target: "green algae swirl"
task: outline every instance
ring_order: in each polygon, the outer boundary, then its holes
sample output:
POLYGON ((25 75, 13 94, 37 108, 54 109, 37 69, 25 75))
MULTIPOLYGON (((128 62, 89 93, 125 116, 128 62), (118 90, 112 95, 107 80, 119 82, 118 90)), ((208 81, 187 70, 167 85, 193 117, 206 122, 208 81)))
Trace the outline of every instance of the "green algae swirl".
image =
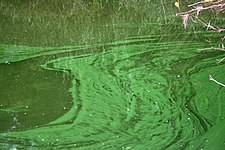
MULTIPOLYGON (((57 109, 61 110, 61 114, 57 114, 52 118, 47 118, 36 126, 37 122, 31 122, 30 127, 24 127, 18 130, 13 130, 1 131, 0 136, 0 146, 4 149, 16 148, 21 149, 125 149, 150 149, 154 150, 163 149, 222 149, 225 145, 225 118, 224 88, 209 80, 209 75, 213 75, 220 81, 225 83, 223 76, 224 70, 224 63, 216 64, 216 59, 223 57, 224 53, 211 51, 200 52, 196 49, 204 47, 204 43, 182 40, 176 40, 168 42, 165 37, 150 36, 148 37, 135 37, 113 43, 72 47, 52 48, 13 47, 14 46, 1 45, 2 52, 1 57, 1 63, 10 66, 16 65, 14 63, 29 64, 31 61, 31 65, 37 69, 45 70, 44 74, 52 73, 61 75, 62 77, 55 81, 58 85, 52 83, 51 80, 58 78, 48 78, 42 86, 48 89, 54 89, 55 86, 66 86, 64 94, 70 95, 67 100, 62 98, 64 102, 69 104, 63 106, 59 104, 52 108, 54 100, 46 99, 46 101, 51 101, 49 106, 37 105, 46 111, 46 114, 50 114, 57 109), (68 84, 61 83, 60 80, 68 80, 68 84), (64 113, 62 107, 66 107, 68 109, 64 113), (12 52, 17 49, 18 54, 12 52)), ((28 118, 22 112, 21 118, 25 119, 38 120, 44 117, 40 115, 28 118)), ((29 103, 33 103, 32 98, 27 101, 20 102, 20 105, 25 106, 29 103)), ((5 109, 3 104, 0 108, 0 112, 9 111, 10 108, 5 109)), ((53 94, 62 90, 55 91, 49 91, 53 94)), ((18 110, 25 113, 26 110, 20 109, 18 110)))

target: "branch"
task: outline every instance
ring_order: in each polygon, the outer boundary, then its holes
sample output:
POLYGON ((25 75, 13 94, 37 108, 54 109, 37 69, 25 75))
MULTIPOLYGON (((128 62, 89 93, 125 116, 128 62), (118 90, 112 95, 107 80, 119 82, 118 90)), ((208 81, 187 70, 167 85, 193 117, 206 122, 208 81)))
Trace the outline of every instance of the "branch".
POLYGON ((225 3, 220 4, 213 5, 206 7, 201 6, 193 7, 195 8, 188 11, 175 14, 178 16, 181 15, 190 14, 194 12, 198 12, 210 9, 216 9, 220 7, 221 8, 223 8, 225 5, 225 3))
POLYGON ((224 87, 225 87, 225 84, 222 83, 216 80, 210 75, 209 76, 209 80, 210 80, 224 87))

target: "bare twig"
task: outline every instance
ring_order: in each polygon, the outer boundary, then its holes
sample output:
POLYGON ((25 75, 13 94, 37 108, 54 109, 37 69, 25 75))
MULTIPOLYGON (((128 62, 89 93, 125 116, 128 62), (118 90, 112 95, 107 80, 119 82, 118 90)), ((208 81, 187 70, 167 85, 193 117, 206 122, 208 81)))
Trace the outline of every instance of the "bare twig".
MULTIPOLYGON (((207 31, 209 30, 213 32, 222 33, 220 32, 225 32, 225 28, 222 28, 215 25, 212 25, 210 20, 206 22, 207 21, 203 21, 202 16, 198 15, 203 11, 211 11, 213 10, 215 12, 224 13, 225 7, 225 0, 201 0, 201 1, 188 5, 188 7, 191 7, 190 10, 183 12, 182 12, 175 14, 178 16, 182 16, 184 28, 186 29, 187 27, 188 20, 191 20, 192 22, 201 24, 204 28, 205 26, 207 31)), ((210 46, 209 48, 203 48, 198 50, 214 50, 225 51, 224 40, 225 40, 225 36, 221 38, 220 43, 218 46, 219 47, 214 47, 212 43, 211 44, 211 40, 206 42, 209 42, 210 46)), ((225 57, 219 60, 218 59, 218 63, 223 62, 221 61, 225 60, 225 57)), ((179 5, 180 4, 176 4, 177 8, 179 5)), ((179 3, 179 2, 180 1, 176 2, 179 3)))
POLYGON ((225 57, 221 59, 219 59, 217 60, 217 64, 221 63, 224 59, 225 61, 225 57))
POLYGON ((183 21, 184 27, 186 30, 187 23, 189 18, 193 20, 192 21, 196 22, 197 21, 203 25, 205 27, 207 27, 207 31, 209 29, 215 31, 219 33, 225 31, 225 29, 221 28, 211 25, 210 21, 207 23, 203 21, 203 20, 198 17, 200 13, 201 12, 207 10, 215 10, 219 12, 223 12, 224 10, 225 4, 225 0, 208 1, 204 0, 205 1, 200 1, 190 5, 187 6, 189 7, 193 7, 193 9, 187 10, 189 11, 181 12, 176 14, 177 16, 181 16, 183 17, 183 21), (193 19, 194 17, 195 19, 195 20, 193 19))
POLYGON ((191 13, 199 11, 200 8, 202 9, 200 11, 209 10, 210 9, 214 9, 223 8, 225 5, 225 1, 223 4, 219 4, 213 5, 206 7, 201 6, 197 7, 194 7, 194 9, 189 10, 185 12, 178 13, 175 15, 179 16, 180 15, 191 14, 191 13))
POLYGON ((209 76, 209 80, 210 80, 224 87, 225 87, 225 84, 222 83, 216 80, 210 75, 209 76))

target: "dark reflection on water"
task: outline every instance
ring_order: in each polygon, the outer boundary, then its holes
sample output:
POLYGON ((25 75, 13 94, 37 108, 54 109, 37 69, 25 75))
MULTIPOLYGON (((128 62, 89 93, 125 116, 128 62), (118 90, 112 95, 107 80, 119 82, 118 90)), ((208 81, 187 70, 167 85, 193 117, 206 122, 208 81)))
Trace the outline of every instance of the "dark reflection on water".
MULTIPOLYGON (((2 0, 0 3, 0 18, 1 16, 0 29, 1 32, 0 37, 1 43, 35 46, 57 46, 83 44, 92 44, 110 42, 136 35, 144 35, 155 34, 165 32, 160 26, 165 22, 162 7, 159 1, 131 1, 127 0, 117 1, 118 0, 106 1, 97 0, 91 1, 75 0, 64 1, 60 0, 50 1, 13 1, 2 0), (158 28, 152 29, 147 27, 148 25, 154 23, 158 28)), ((167 13, 167 22, 174 21, 174 16, 169 16, 175 14, 176 9, 174 9, 173 2, 165 2, 167 13)))
POLYGON ((71 81, 72 77, 66 73, 60 72, 56 72, 50 71, 40 68, 40 63, 43 61, 39 59, 30 59, 25 61, 2 64, 0 65, 1 69, 0 78, 1 86, 0 84, 1 91, 0 93, 1 97, 0 118, 1 122, 0 131, 2 132, 14 130, 18 130, 36 127, 54 120, 65 113, 71 108, 72 102, 72 97, 70 92, 68 92, 71 87, 71 81))

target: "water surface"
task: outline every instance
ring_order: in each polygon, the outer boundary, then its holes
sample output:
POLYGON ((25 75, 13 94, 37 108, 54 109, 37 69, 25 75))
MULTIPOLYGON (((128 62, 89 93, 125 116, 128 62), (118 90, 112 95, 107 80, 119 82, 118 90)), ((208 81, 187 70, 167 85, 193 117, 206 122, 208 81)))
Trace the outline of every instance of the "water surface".
MULTIPOLYGON (((9 39, 2 40, 0 47, 0 77, 1 82, 0 101, 0 148, 5 149, 115 149, 201 149, 223 149, 225 145, 225 120, 224 88, 208 79, 210 74, 220 82, 225 83, 223 76, 225 61, 218 64, 216 60, 224 57, 224 53, 219 51, 199 51, 198 49, 209 46, 203 39, 217 36, 214 34, 208 34, 204 32, 193 32, 183 31, 182 26, 174 24, 165 25, 164 17, 160 23, 150 23, 142 22, 129 24, 118 16, 109 21, 88 22, 88 26, 82 25, 78 32, 79 38, 75 38, 71 41, 64 37, 62 43, 59 42, 62 37, 43 44, 43 39, 28 38, 27 40, 21 39, 13 42, 9 39), (176 27, 176 31, 171 27, 176 27)), ((52 35, 49 31, 42 35, 48 42, 52 35)), ((71 35, 62 31, 72 39, 71 35)), ((43 30, 49 27, 45 25, 43 30)))

